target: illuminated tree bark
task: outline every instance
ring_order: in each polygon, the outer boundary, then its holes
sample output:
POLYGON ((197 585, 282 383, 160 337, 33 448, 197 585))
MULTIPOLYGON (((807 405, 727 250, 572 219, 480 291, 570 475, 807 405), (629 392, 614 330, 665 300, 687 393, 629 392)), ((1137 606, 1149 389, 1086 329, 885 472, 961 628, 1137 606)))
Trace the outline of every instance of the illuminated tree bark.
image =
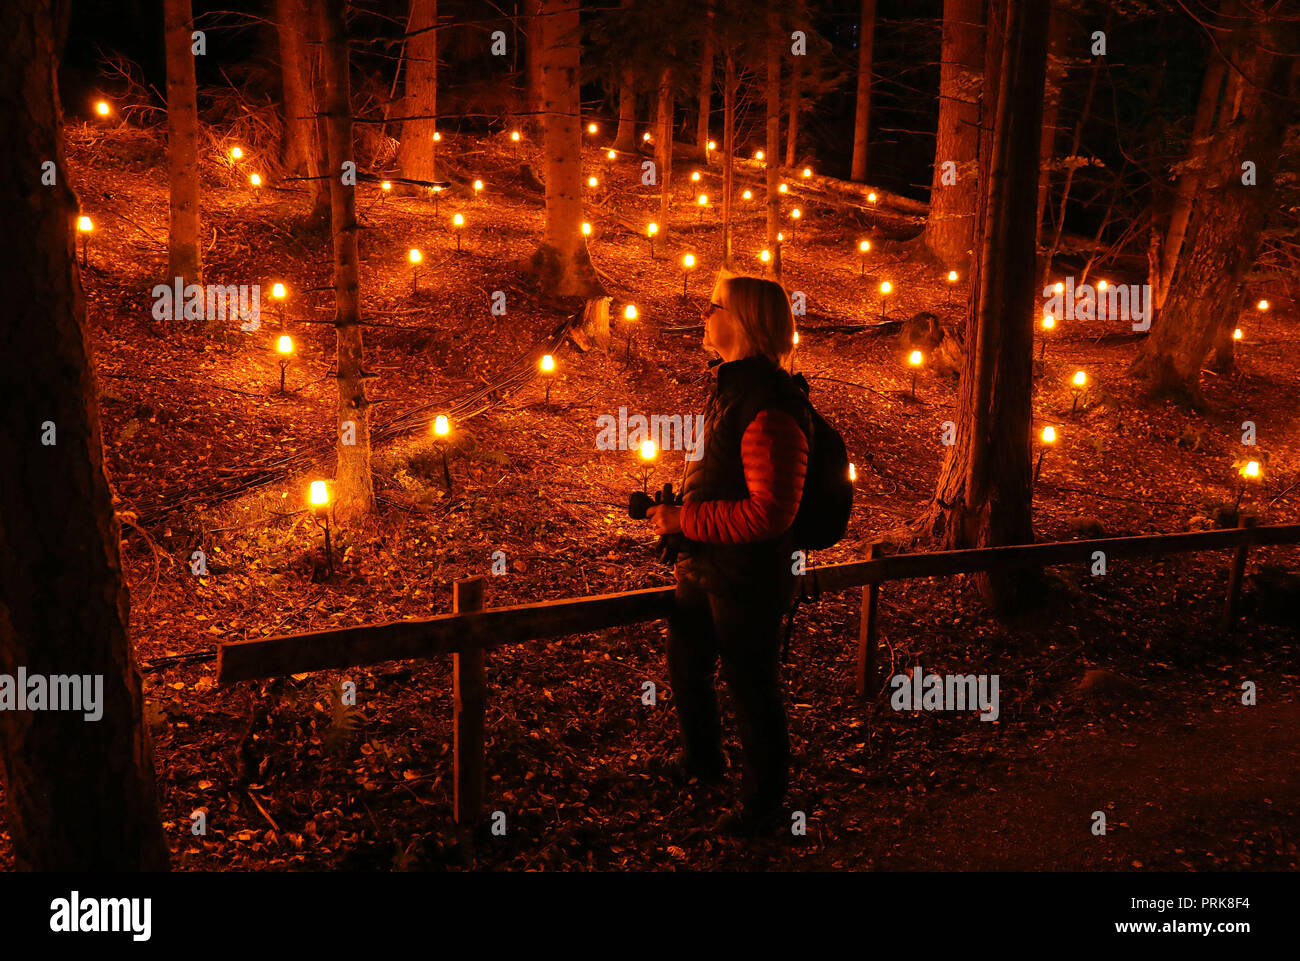
POLYGON ((636 146, 636 92, 631 80, 630 72, 624 70, 619 88, 619 118, 614 145, 615 149, 626 152, 634 150, 636 146))
MULTIPOLYGON (((437 129, 437 0, 411 0, 408 20, 406 50, 406 83, 403 101, 403 120, 398 159, 402 177, 430 181, 436 180, 436 144, 433 137, 437 129)), ((419 193, 426 188, 413 188, 419 193)))
POLYGON ((797 159, 797 146, 798 130, 801 106, 801 86, 803 67, 803 57, 795 55, 792 59, 791 81, 786 141, 785 164, 787 168, 793 168, 797 159))
POLYGON ((119 526, 104 469, 100 415, 85 326, 85 304, 76 263, 74 231, 79 205, 68 183, 57 89, 57 56, 67 6, 55 13, 49 0, 10 0, 0 6, 0 32, 6 39, 0 58, 0 161, 13 175, 0 179, 0 198, 8 228, 25 242, 11 244, 0 268, 10 316, 0 326, 0 460, 6 467, 0 490, 0 673, 14 678, 21 667, 31 677, 76 674, 102 678, 97 720, 87 721, 83 710, 0 710, 0 774, 5 786, 5 822, 18 868, 39 871, 165 871, 169 857, 161 826, 148 728, 144 725, 141 683, 127 631, 129 601, 122 575, 119 526), (46 187, 39 180, 43 160, 54 161, 58 182, 46 187))
POLYGON ((276 0, 277 24, 280 47, 285 124, 284 162, 286 169, 295 176, 305 176, 313 205, 309 218, 312 223, 324 223, 329 214, 329 192, 325 169, 323 141, 320 132, 320 111, 316 91, 320 78, 319 26, 314 11, 309 13, 306 0, 276 0))
POLYGON ((660 71, 657 89, 654 145, 655 159, 660 185, 659 221, 666 225, 668 212, 671 205, 671 178, 672 170, 674 101, 671 80, 671 66, 665 65, 660 71))
POLYGON ((708 159, 707 143, 709 139, 716 38, 714 26, 715 16, 714 3, 710 0, 707 5, 706 19, 702 39, 701 69, 698 93, 698 110, 696 132, 696 147, 701 158, 708 159))
POLYGON ((946 267, 967 264, 971 255, 978 197, 977 159, 981 65, 984 47, 983 0, 945 0, 944 9, 939 115, 929 215, 925 227, 925 244, 946 267), (955 183, 944 184, 945 164, 950 162, 949 179, 955 174, 955 183))
POLYGON ((1294 84, 1295 60, 1274 52, 1282 48, 1267 20, 1259 19, 1244 30, 1234 55, 1240 72, 1232 73, 1204 174, 1201 178, 1178 272, 1165 302, 1165 321, 1156 325, 1130 368, 1130 374, 1146 382, 1149 393, 1195 407, 1201 406, 1200 373, 1220 329, 1231 323, 1240 288, 1257 255, 1263 230, 1276 193, 1276 173, 1287 122, 1292 115, 1290 98, 1294 84), (1254 185, 1246 184, 1243 163, 1251 163, 1254 185))
POLYGON ((321 0, 321 35, 324 41, 325 112, 327 120, 332 233, 336 303, 336 364, 338 437, 336 448, 335 495, 334 515, 340 523, 355 523, 374 509, 374 493, 370 467, 370 444, 360 308, 357 230, 354 185, 344 182, 344 164, 354 162, 354 144, 350 97, 349 52, 345 21, 346 0, 321 0))
POLYGON ((779 174, 780 162, 781 77, 780 52, 783 39, 781 29, 778 0, 768 0, 766 25, 765 50, 766 141, 765 146, 766 194, 766 245, 771 252, 770 273, 779 283, 782 273, 782 253, 778 235, 780 231, 780 212, 779 174))
POLYGON ((850 178, 857 182, 865 182, 867 171, 871 93, 872 50, 874 42, 875 10, 875 0, 861 0, 857 81, 853 147, 850 178))
POLYGON ((181 277, 184 284, 201 283, 202 266, 199 239, 200 222, 197 101, 194 57, 192 51, 193 20, 190 0, 166 0, 164 7, 164 25, 167 78, 168 155, 170 200, 169 257, 169 278, 181 277))
POLYGON ((539 16, 539 0, 524 0, 525 17, 528 27, 525 52, 525 79, 524 92, 525 110, 529 119, 528 125, 533 131, 541 130, 542 92, 541 63, 542 25, 539 16))
POLYGON ((1040 238, 1042 233, 1045 212, 1050 190, 1052 164, 1055 156, 1055 147, 1062 89, 1068 70, 1067 47, 1069 21, 1065 12, 1058 2, 1053 2, 1049 22, 1048 60, 1045 84, 1043 121, 1040 142, 1040 162, 1036 221, 1040 238))
MULTIPOLYGON (((1031 503, 1032 358, 1034 305, 1036 179, 1046 57, 1047 8, 1037 0, 993 0, 990 7, 984 114, 992 122, 981 157, 984 189, 975 268, 974 314, 967 328, 965 363, 959 390, 956 444, 947 450, 930 519, 947 548, 980 547, 1032 542, 1031 503)), ((1023 572, 991 572, 976 579, 986 603, 1001 613, 1020 607, 1034 588, 1023 572)))
POLYGON ((544 136, 546 221, 544 241, 532 257, 530 266, 547 292, 551 295, 597 297, 604 293, 590 261, 581 226, 583 215, 579 83, 580 61, 578 0, 539 0, 540 42, 538 50, 542 83, 542 109, 544 136))

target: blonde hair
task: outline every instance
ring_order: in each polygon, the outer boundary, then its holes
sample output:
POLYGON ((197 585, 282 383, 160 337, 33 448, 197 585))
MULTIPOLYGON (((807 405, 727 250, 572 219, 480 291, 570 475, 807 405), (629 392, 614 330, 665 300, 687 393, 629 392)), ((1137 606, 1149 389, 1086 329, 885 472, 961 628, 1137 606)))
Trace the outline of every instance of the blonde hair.
POLYGON ((774 281, 758 277, 734 275, 724 271, 719 274, 714 290, 714 300, 735 317, 749 355, 761 354, 788 371, 792 367, 795 326, 789 298, 782 286, 774 281))

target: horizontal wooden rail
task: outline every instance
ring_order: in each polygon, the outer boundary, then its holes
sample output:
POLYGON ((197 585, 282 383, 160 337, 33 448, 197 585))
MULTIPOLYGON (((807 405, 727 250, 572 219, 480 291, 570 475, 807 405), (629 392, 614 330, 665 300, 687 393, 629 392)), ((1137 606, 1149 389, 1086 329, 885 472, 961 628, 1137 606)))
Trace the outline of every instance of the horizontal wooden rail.
MULTIPOLYGON (((578 597, 372 625, 225 643, 219 645, 219 683, 224 683, 373 664, 386 660, 424 658, 439 654, 484 649, 529 640, 589 632, 667 617, 672 607, 674 587, 668 586, 620 593, 578 597)), ((1299 524, 1073 541, 890 556, 810 568, 821 591, 836 591, 893 580, 943 576, 1023 566, 1047 566, 1092 560, 1094 552, 1103 551, 1108 562, 1115 558, 1300 543, 1299 524)))

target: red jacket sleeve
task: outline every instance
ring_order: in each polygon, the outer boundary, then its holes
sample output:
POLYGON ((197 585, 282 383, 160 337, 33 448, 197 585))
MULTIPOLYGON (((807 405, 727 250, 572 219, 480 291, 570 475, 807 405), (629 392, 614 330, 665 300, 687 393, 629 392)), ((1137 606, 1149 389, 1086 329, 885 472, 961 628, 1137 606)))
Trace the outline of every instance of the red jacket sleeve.
POLYGON ((742 438, 741 451, 748 497, 741 500, 698 501, 683 505, 681 517, 682 531, 690 540, 709 543, 746 543, 768 540, 779 536, 789 528, 797 512, 806 475, 809 449, 807 439, 793 417, 783 410, 763 410, 747 427, 742 438))

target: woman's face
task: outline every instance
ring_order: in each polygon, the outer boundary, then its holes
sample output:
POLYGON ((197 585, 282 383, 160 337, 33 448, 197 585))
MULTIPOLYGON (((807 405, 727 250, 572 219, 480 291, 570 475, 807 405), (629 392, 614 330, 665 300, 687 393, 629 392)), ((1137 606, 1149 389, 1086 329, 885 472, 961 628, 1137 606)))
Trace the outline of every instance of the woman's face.
POLYGON ((738 352, 740 341, 738 325, 733 315, 718 303, 719 291, 715 290, 713 301, 703 314, 704 326, 703 346, 714 351, 726 361, 737 359, 734 355, 738 352))

